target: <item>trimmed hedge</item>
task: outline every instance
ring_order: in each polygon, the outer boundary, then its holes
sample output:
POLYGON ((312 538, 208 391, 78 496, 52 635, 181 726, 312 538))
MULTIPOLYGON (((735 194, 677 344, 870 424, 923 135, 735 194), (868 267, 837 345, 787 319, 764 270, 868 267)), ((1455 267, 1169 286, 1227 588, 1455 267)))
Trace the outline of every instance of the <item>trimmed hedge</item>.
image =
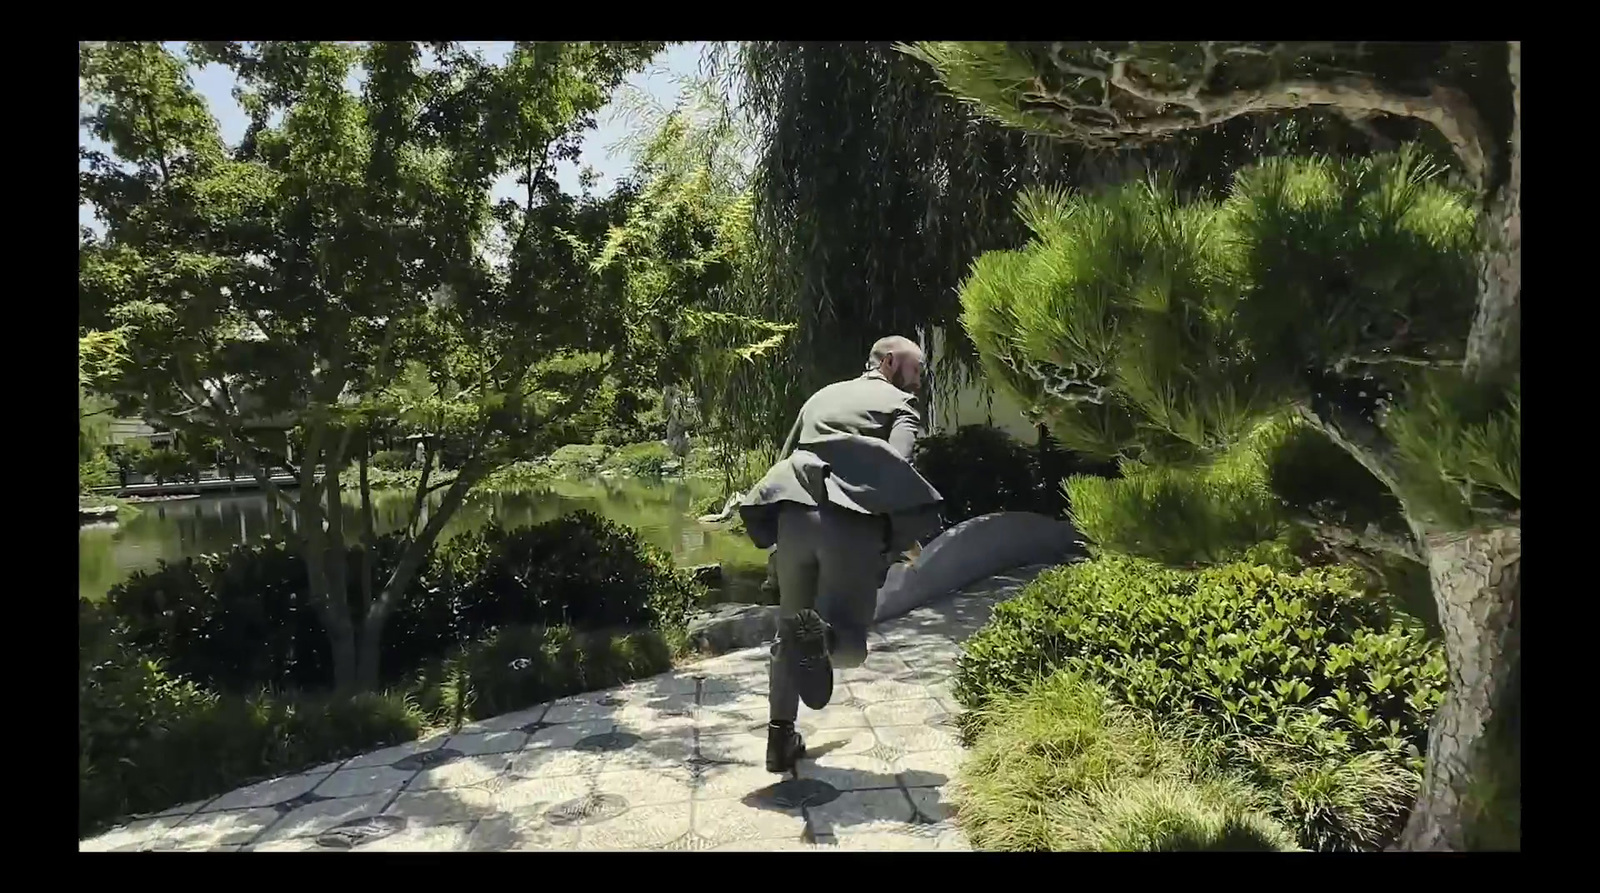
POLYGON ((636 531, 582 509, 541 525, 508 530, 493 524, 455 537, 442 547, 436 560, 438 584, 453 593, 454 620, 462 638, 475 638, 504 625, 570 626, 583 631, 610 628, 664 628, 683 624, 699 597, 699 590, 687 575, 675 568, 668 553, 642 539, 636 531))

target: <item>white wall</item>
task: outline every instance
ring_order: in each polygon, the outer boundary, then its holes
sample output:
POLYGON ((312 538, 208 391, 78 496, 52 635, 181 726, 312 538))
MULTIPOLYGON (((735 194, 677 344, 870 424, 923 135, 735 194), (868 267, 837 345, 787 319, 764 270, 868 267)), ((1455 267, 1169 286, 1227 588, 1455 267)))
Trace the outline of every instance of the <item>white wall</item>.
MULTIPOLYGON (((1019 407, 1006 395, 997 391, 986 392, 980 381, 960 387, 954 394, 943 392, 937 395, 936 404, 929 413, 930 433, 950 431, 963 425, 987 424, 1005 431, 1023 443, 1032 444, 1037 442, 1037 430, 1022 414, 1019 407)), ((935 328, 932 334, 933 361, 936 365, 942 362, 944 343, 943 332, 935 328)))

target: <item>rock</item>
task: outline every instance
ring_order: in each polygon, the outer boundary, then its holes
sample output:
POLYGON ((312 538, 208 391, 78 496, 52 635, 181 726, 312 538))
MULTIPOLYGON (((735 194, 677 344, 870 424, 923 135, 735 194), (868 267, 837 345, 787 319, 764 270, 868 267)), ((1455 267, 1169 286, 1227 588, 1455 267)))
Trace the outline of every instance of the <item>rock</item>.
POLYGON ((1070 523, 1029 512, 1000 512, 973 518, 953 526, 925 546, 914 561, 893 564, 877 594, 876 622, 890 619, 998 573, 1023 566, 1056 564, 1084 555, 1079 535, 1070 523))
POLYGON ((733 517, 737 508, 743 497, 744 493, 735 493, 727 499, 722 510, 716 513, 699 516, 697 520, 702 523, 720 523, 733 517))
POLYGON ((724 572, 722 566, 718 563, 690 566, 686 571, 695 582, 710 588, 721 588, 724 583, 724 572))
POLYGON ((740 649, 757 647, 776 638, 778 610, 777 606, 728 603, 713 606, 691 619, 688 625, 688 633, 691 644, 702 653, 720 654, 740 649))
POLYGON ((88 507, 80 506, 80 524, 88 524, 98 522, 115 521, 118 509, 114 506, 98 506, 88 507))

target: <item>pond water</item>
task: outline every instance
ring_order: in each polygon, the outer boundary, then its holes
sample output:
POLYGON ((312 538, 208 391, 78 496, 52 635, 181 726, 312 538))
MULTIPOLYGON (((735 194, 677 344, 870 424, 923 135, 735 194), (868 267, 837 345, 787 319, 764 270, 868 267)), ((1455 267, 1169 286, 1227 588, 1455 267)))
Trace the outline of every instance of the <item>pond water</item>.
MULTIPOLYGON (((636 529, 644 539, 670 552, 679 566, 721 563, 727 584, 711 598, 720 601, 762 601, 758 588, 765 575, 765 553, 753 546, 743 534, 697 522, 690 514, 701 500, 718 492, 714 485, 679 481, 610 480, 590 482, 554 482, 537 490, 474 494, 446 526, 443 539, 494 520, 509 528, 540 523, 582 508, 636 529)), ((269 532, 270 518, 264 493, 209 494, 182 500, 141 503, 138 515, 117 525, 99 524, 79 527, 80 597, 97 598, 136 571, 154 568, 158 562, 223 551, 237 544, 256 541, 269 532)), ((380 532, 396 530, 403 524, 411 497, 402 491, 374 493, 376 521, 380 532)), ((346 531, 353 530, 358 522, 355 507, 346 505, 346 531)))

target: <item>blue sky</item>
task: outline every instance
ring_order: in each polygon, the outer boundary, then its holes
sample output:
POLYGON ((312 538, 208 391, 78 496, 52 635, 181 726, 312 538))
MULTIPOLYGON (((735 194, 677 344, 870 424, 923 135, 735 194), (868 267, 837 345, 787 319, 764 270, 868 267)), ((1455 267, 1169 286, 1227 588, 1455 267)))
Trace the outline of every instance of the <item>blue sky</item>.
MULTIPOLYGON (((592 167, 598 175, 596 190, 603 193, 628 171, 631 160, 622 152, 612 150, 628 133, 628 123, 608 108, 598 115, 598 127, 586 135, 583 145, 583 155, 578 164, 562 164, 557 170, 557 177, 565 190, 575 193, 579 190, 578 175, 582 166, 592 167)), ((658 103, 671 106, 678 92, 679 79, 695 74, 704 45, 697 42, 672 47, 658 56, 648 68, 629 79, 628 86, 645 91, 658 103)), ((209 65, 191 71, 196 89, 206 98, 217 120, 221 134, 230 145, 237 145, 249 121, 231 94, 236 82, 230 70, 218 65, 209 65)), ((474 42, 467 45, 478 48, 489 62, 501 61, 512 45, 508 42, 474 42)), ((496 199, 515 194, 514 174, 508 174, 492 189, 496 199)), ((89 207, 80 204, 80 225, 100 229, 89 207)), ((80 143, 103 149, 84 129, 80 128, 80 143)), ((359 82, 359 76, 352 76, 352 86, 359 82)), ((175 49, 181 49, 181 44, 168 44, 175 49)))

